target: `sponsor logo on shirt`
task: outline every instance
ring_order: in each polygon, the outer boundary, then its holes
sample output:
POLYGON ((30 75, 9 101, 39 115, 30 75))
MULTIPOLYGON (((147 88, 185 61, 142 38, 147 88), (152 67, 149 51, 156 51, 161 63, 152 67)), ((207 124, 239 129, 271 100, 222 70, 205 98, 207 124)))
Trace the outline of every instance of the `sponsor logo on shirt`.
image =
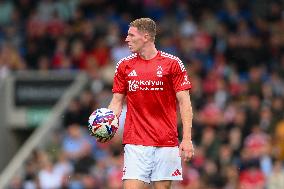
POLYGON ((189 84, 191 84, 189 80, 188 81, 188 76, 186 74, 184 77, 184 82, 180 85, 183 86, 189 84))
POLYGON ((165 84, 161 81, 145 80, 147 81, 143 80, 130 80, 128 81, 129 87, 129 91, 135 91, 139 90, 150 91, 162 91, 163 89, 163 85, 165 84))

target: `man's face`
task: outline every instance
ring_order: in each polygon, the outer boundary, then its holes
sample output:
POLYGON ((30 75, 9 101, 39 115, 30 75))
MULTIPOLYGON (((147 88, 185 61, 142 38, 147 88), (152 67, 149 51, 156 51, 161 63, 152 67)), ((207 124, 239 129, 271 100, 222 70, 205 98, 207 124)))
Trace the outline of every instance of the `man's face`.
POLYGON ((128 31, 128 34, 125 41, 128 43, 128 46, 131 52, 135 53, 140 51, 143 47, 144 43, 147 41, 146 34, 140 31, 135 27, 130 27, 128 31))

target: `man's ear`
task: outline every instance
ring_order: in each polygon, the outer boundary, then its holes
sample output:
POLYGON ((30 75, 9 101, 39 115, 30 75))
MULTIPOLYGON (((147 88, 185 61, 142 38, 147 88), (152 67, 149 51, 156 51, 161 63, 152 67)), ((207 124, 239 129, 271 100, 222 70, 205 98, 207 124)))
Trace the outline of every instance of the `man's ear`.
POLYGON ((145 41, 150 41, 151 39, 150 35, 147 33, 145 33, 144 37, 145 41))

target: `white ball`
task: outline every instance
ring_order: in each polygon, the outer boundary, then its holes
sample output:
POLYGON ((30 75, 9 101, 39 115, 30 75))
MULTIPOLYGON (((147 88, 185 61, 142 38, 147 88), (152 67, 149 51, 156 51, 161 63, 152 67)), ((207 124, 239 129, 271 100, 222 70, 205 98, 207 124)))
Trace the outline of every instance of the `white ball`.
POLYGON ((119 126, 118 119, 112 110, 105 108, 100 108, 96 110, 89 116, 89 125, 88 125, 90 133, 93 136, 100 142, 106 142, 113 138, 113 137, 118 129, 119 126))

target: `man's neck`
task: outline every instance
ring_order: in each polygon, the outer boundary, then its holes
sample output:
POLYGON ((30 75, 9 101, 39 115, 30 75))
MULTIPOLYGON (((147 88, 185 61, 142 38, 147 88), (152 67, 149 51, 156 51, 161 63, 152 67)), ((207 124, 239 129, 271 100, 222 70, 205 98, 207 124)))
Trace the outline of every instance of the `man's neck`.
POLYGON ((155 46, 156 45, 152 44, 148 46, 145 46, 139 54, 141 58, 145 60, 149 60, 153 58, 157 55, 158 51, 155 46))

